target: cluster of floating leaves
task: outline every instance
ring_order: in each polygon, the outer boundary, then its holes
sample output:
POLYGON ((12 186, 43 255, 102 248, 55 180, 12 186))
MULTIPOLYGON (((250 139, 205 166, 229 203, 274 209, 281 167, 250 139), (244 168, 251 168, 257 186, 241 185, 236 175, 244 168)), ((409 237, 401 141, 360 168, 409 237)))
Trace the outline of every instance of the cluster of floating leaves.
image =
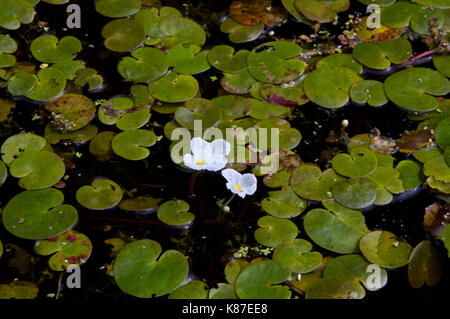
MULTIPOLYGON (((30 61, 19 61, 17 30, 34 22, 36 0, 3 0, 0 4, 0 85, 8 98, 0 100, 1 122, 7 119, 17 100, 22 98, 39 105, 50 115, 42 136, 27 132, 11 135, 1 144, 0 185, 11 175, 23 190, 8 200, 1 215, 4 228, 16 237, 36 241, 35 254, 49 257, 49 269, 63 272, 70 264, 81 265, 89 260, 93 247, 87 236, 73 229, 78 221, 77 208, 67 203, 58 185, 66 173, 66 165, 56 146, 89 143, 89 152, 99 161, 108 161, 117 156, 130 161, 142 161, 150 155, 150 148, 159 141, 149 122, 153 112, 169 115, 171 120, 164 124, 164 136, 176 144, 171 134, 177 127, 193 131, 197 120, 202 121, 203 129, 217 128, 223 132, 232 127, 242 143, 233 146, 230 156, 240 148, 245 150, 246 160, 258 153, 280 161, 280 168, 262 174, 263 164, 241 165, 240 170, 251 169, 271 189, 259 204, 266 215, 258 219, 253 238, 270 252, 264 257, 251 260, 241 255, 225 264, 225 282, 212 287, 199 280, 186 281, 191 266, 184 252, 163 249, 154 239, 142 239, 128 242, 118 238, 107 240, 113 247, 114 262, 107 267, 121 291, 137 297, 148 298, 166 295, 175 299, 243 299, 290 298, 294 292, 309 298, 363 298, 367 291, 380 289, 387 284, 389 269, 407 266, 411 287, 432 286, 439 281, 445 256, 436 241, 443 241, 450 255, 450 230, 448 214, 439 214, 445 207, 427 211, 428 223, 441 225, 438 232, 433 228, 432 239, 423 241, 414 248, 404 239, 384 230, 372 230, 367 227, 363 211, 375 205, 387 205, 403 193, 410 193, 425 184, 448 203, 450 191, 450 105, 445 96, 450 91, 448 45, 448 2, 437 0, 358 0, 363 4, 380 4, 382 26, 374 30, 359 26, 355 31, 359 41, 345 53, 310 58, 310 50, 291 38, 256 44, 250 51, 225 44, 204 48, 208 36, 203 26, 169 6, 149 6, 141 0, 97 0, 95 10, 109 19, 101 31, 105 49, 119 54, 117 72, 129 88, 128 95, 113 96, 101 101, 93 101, 82 93, 102 90, 103 76, 77 56, 85 47, 77 37, 41 33, 29 43, 30 61), (333 155, 326 170, 313 163, 304 163, 293 150, 300 144, 303 134, 288 121, 294 110, 309 101, 318 107, 332 110, 344 107, 350 102, 379 108, 390 101, 404 110, 410 119, 420 121, 416 129, 393 141, 371 133, 348 137, 346 151, 333 155), (437 29, 437 41, 431 49, 433 67, 412 66, 416 56, 410 41, 417 36, 427 37, 437 29), (202 98, 200 85, 196 76, 212 68, 219 73, 223 93, 212 99, 202 98), (249 128, 278 128, 280 133, 279 150, 258 149, 257 137, 244 133, 249 128), (368 267, 374 264, 381 267, 379 286, 368 285, 368 267), (365 74, 386 73, 384 82, 365 79, 365 74), (393 156, 395 152, 412 153, 412 158, 397 162, 393 156), (112 130, 101 131, 91 122, 94 117, 112 130), (303 225, 308 240, 299 237, 299 222, 303 225), (321 203, 321 208, 307 209, 313 203, 321 203)), ((234 45, 258 40, 270 27, 291 19, 314 28, 336 22, 338 13, 349 9, 350 0, 282 0, 281 4, 268 0, 232 1, 220 27, 234 45)), ((76 207, 92 211, 101 211, 117 207, 125 211, 145 213, 154 211, 159 221, 169 226, 187 227, 195 221, 195 212, 185 200, 157 198, 147 195, 133 197, 121 187, 119 181, 99 177, 75 191, 76 207)), ((0 298, 35 298, 39 292, 36 283, 17 280, 0 286, 0 298)), ((43 1, 52 4, 63 4, 69 1, 43 1)), ((5 249, 0 241, 0 258, 5 249)))

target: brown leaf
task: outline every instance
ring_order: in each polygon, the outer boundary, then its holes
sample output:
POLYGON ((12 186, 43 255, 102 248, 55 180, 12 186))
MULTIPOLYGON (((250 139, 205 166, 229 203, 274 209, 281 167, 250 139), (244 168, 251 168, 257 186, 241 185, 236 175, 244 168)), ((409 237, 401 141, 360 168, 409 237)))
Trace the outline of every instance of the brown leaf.
POLYGON ((233 19, 240 23, 244 25, 251 26, 255 26, 261 23, 268 25, 275 25, 282 22, 286 17, 286 12, 280 7, 271 7, 272 0, 249 0, 247 1, 233 1, 229 8, 229 12, 233 19))
POLYGON ((400 152, 405 153, 409 153, 415 150, 431 144, 433 133, 431 130, 425 130, 421 131, 412 131, 404 133, 401 138, 397 139, 397 143, 399 147, 400 152))

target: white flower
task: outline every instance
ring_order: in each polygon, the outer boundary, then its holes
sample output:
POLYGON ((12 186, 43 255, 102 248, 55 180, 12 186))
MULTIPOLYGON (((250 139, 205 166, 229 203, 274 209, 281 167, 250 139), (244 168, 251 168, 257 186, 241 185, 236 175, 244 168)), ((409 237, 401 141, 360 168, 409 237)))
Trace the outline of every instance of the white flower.
POLYGON ((222 174, 227 181, 226 187, 233 193, 238 195, 243 198, 247 195, 252 195, 256 192, 257 186, 257 180, 254 174, 248 173, 244 174, 240 174, 240 173, 233 169, 223 169, 222 174))
POLYGON ((226 166, 227 162, 227 156, 231 149, 231 145, 223 139, 217 139, 210 143, 198 137, 192 139, 190 145, 192 154, 188 154, 184 155, 183 159, 184 165, 192 169, 197 170, 203 170, 216 171, 220 170, 226 166))

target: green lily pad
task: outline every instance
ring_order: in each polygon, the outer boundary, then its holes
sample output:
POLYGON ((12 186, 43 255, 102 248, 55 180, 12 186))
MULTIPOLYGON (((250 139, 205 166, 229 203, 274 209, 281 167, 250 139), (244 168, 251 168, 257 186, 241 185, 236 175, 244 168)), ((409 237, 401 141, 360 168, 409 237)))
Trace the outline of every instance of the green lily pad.
POLYGON ((331 55, 319 60, 316 65, 316 68, 326 67, 333 66, 339 66, 348 68, 352 70, 356 73, 358 74, 362 73, 363 69, 362 65, 357 62, 353 57, 351 54, 333 54, 335 55, 331 55))
POLYGON ((114 278, 120 289, 131 295, 142 298, 149 298, 164 295, 170 292, 183 283, 187 276, 188 272, 188 262, 183 254, 175 250, 168 250, 161 254, 161 246, 153 240, 146 239, 136 241, 125 246, 121 249, 114 263, 114 278))
POLYGON ((367 270, 371 264, 362 256, 358 254, 354 254, 352 255, 346 255, 335 258, 328 263, 324 271, 323 278, 340 278, 361 283, 368 291, 375 291, 380 289, 386 285, 388 278, 386 270, 382 268, 380 268, 379 286, 374 286, 368 285, 368 281, 373 272, 367 270))
POLYGON ((86 262, 90 256, 93 248, 91 242, 87 236, 76 231, 71 230, 61 234, 61 235, 38 241, 35 244, 34 249, 37 254, 45 256, 52 255, 49 260, 50 269, 57 271, 65 271, 69 265, 79 265, 86 262))
POLYGON ((57 69, 61 71, 63 73, 67 80, 74 80, 77 75, 78 71, 85 68, 84 64, 78 61, 70 60, 64 60, 66 61, 59 62, 52 65, 52 67, 57 69))
POLYGON ((383 7, 391 5, 397 1, 398 0, 357 0, 361 3, 366 5, 375 4, 376 4, 383 7))
POLYGON ((218 283, 217 286, 219 287, 215 288, 211 288, 209 292, 209 299, 238 299, 238 298, 235 291, 235 287, 229 284, 223 283, 218 283))
POLYGON ((335 184, 346 180, 344 178, 338 175, 332 169, 328 169, 323 172, 317 166, 310 164, 306 164, 298 167, 291 176, 291 185, 293 189, 300 197, 310 200, 327 200, 332 199, 333 196, 330 188, 335 184))
POLYGON ((432 158, 436 157, 442 154, 440 150, 437 148, 429 148, 425 149, 419 149, 414 151, 413 154, 414 158, 418 160, 419 162, 424 163, 431 159, 432 158))
POLYGON ((174 71, 183 74, 196 74, 201 73, 209 69, 210 65, 208 59, 208 51, 201 51, 201 47, 195 44, 187 45, 180 43, 175 46, 168 51, 167 56, 169 62, 169 66, 172 67, 174 71))
POLYGON ((271 119, 283 116, 287 114, 291 110, 289 107, 278 105, 263 101, 259 101, 254 99, 251 100, 252 108, 249 114, 253 118, 264 120, 262 119, 271 119))
POLYGON ((283 106, 290 106, 303 105, 309 101, 304 92, 302 82, 299 82, 292 87, 285 88, 276 85, 268 84, 261 84, 260 91, 261 97, 271 103, 283 106))
POLYGON ((264 184, 268 187, 273 188, 277 188, 289 185, 290 180, 292 175, 292 170, 286 169, 282 170, 281 170, 275 174, 271 175, 264 179, 264 184))
POLYGON ((163 76, 167 71, 169 67, 169 58, 160 50, 148 47, 143 47, 132 52, 132 57, 124 57, 119 63, 117 67, 119 72, 126 81, 143 82, 148 82, 153 81, 163 76))
POLYGON ((439 123, 435 129, 435 140, 439 147, 444 150, 448 147, 450 146, 450 116, 439 122, 439 123))
POLYGON ((335 20, 337 13, 348 9, 350 5, 350 0, 295 0, 295 6, 307 19, 321 23, 327 23, 335 20))
POLYGON ((199 98, 193 98, 185 103, 185 107, 178 107, 175 113, 175 118, 178 123, 182 126, 192 130, 194 129, 194 121, 198 120, 202 121, 202 127, 207 128, 215 125, 221 118, 221 112, 218 106, 213 102, 205 99, 199 98))
POLYGON ((448 257, 450 257, 450 226, 448 225, 444 227, 439 234, 438 238, 443 241, 448 253, 448 257))
POLYGON ((413 0, 413 2, 427 6, 443 8, 449 8, 450 6, 450 4, 445 0, 413 0))
POLYGON ((406 1, 400 1, 383 9, 381 13, 381 23, 386 26, 393 28, 402 28, 410 25, 411 29, 420 34, 426 35, 429 30, 429 20, 436 19, 436 23, 439 28, 444 24, 445 16, 444 12, 439 9, 428 8, 424 6, 406 1))
POLYGON ((171 16, 182 17, 181 13, 176 9, 172 7, 162 7, 159 9, 155 7, 145 8, 139 11, 134 17, 137 22, 143 26, 147 34, 151 39, 149 40, 155 40, 155 44, 159 42, 160 38, 164 37, 164 35, 159 29, 159 25, 162 20, 171 16))
POLYGON ((277 263, 277 262, 270 260, 264 260, 260 261, 256 261, 252 263, 241 272, 236 282, 236 293, 240 299, 289 299, 291 295, 291 292, 287 286, 277 285, 288 279, 290 272, 288 268, 277 263))
POLYGON ((205 42, 206 38, 206 35, 202 27, 197 23, 190 19, 173 15, 171 15, 161 20, 159 24, 159 31, 163 34, 163 38, 161 40, 161 44, 168 47, 173 47, 179 44, 192 44, 197 45, 201 47, 205 42))
POLYGON ((433 59, 433 63, 436 69, 443 74, 448 77, 450 77, 450 56, 446 55, 442 55, 438 56, 434 56, 433 59))
POLYGON ((339 174, 348 177, 363 177, 373 173, 377 166, 377 159, 373 152, 367 148, 361 147, 357 147, 352 150, 350 154, 351 155, 342 153, 335 156, 332 160, 332 165, 334 170, 339 174))
POLYGON ((11 30, 15 30, 19 28, 21 24, 28 24, 32 22, 35 14, 32 1, 22 0, 3 0, 2 3, 2 9, 0 15, 0 27, 5 28, 11 30))
POLYGON ((140 196, 132 198, 126 199, 120 202, 119 207, 120 209, 128 211, 142 212, 146 212, 155 210, 159 205, 159 204, 163 199, 159 198, 155 198, 149 195, 142 195, 144 196, 140 196))
POLYGON ((363 287, 358 283, 354 281, 346 279, 340 278, 322 278, 312 283, 307 289, 305 297, 307 299, 362 299, 365 295, 365 291, 363 287))
POLYGON ((130 130, 140 128, 146 124, 149 120, 151 116, 150 109, 151 108, 145 108, 145 109, 134 111, 129 112, 123 116, 118 120, 116 124, 117 128, 121 129, 122 130, 130 130))
POLYGON ((59 70, 55 68, 49 67, 50 68, 43 69, 38 72, 37 76, 39 80, 35 85, 31 92, 25 95, 27 98, 38 101, 47 101, 52 99, 56 97, 61 94, 64 89, 66 85, 66 79, 63 73, 59 70))
POLYGON ((91 68, 84 68, 76 71, 76 77, 74 81, 74 84, 82 87, 83 86, 87 84, 90 92, 91 91, 100 88, 103 83, 103 78, 102 76, 98 74, 96 70, 91 68))
POLYGON ((365 223, 365 219, 360 211, 349 209, 341 206, 338 210, 331 211, 324 209, 314 209, 308 212, 304 219, 304 227, 307 234, 315 243, 324 248, 339 253, 346 254, 359 252, 359 241, 363 236, 369 232, 365 223))
POLYGON ((64 94, 63 96, 45 106, 45 109, 51 112, 52 118, 51 124, 53 129, 61 133, 65 133, 74 131, 84 127, 89 124, 89 123, 95 115, 96 109, 93 102, 88 98, 79 94, 64 94))
POLYGON ((56 63, 65 61, 73 59, 82 48, 81 42, 76 37, 70 36, 66 36, 58 40, 57 36, 49 35, 43 35, 35 39, 34 39, 30 46, 30 49, 34 58, 41 62, 52 63, 56 63))
POLYGON ((80 187, 77 191, 75 195, 76 199, 82 206, 91 210, 103 210, 111 208, 117 205, 121 200, 123 195, 123 191, 119 185, 112 181, 108 179, 97 179, 93 181, 91 185, 87 185, 80 187))
POLYGON ((1 149, 2 159, 5 164, 9 166, 15 159, 23 153, 29 151, 34 151, 43 150, 46 145, 47 141, 43 137, 30 133, 22 133, 11 136, 2 144, 1 149))
POLYGON ((59 133, 52 130, 50 123, 46 125, 44 132, 44 136, 50 144, 55 144, 59 143, 63 141, 75 144, 81 144, 86 142, 94 138, 98 132, 98 128, 95 126, 90 124, 78 130, 72 132, 64 133, 59 133))
POLYGON ((282 190, 277 191, 273 191, 269 192, 269 197, 262 200, 261 205, 262 209, 268 213, 275 217, 282 218, 292 218, 297 216, 301 214, 305 209, 307 205, 307 202, 301 198, 300 199, 290 186, 283 186, 282 190))
POLYGON ((106 48, 112 51, 119 52, 123 52, 130 51, 136 48, 144 42, 146 35, 146 33, 142 25, 131 19, 117 19, 111 21, 104 26, 101 32, 103 38, 105 38, 104 44, 106 48))
POLYGON ((55 184, 64 176, 65 170, 65 165, 61 158, 53 152, 39 150, 37 151, 27 151, 18 156, 10 165, 10 174, 16 178, 20 178, 19 182, 19 186, 29 190, 49 187, 55 184))
POLYGON ((38 285, 32 282, 20 281, 14 281, 9 284, 0 284, 0 299, 16 299, 20 300, 29 299, 33 299, 37 297, 39 290, 38 285))
POLYGON ((361 42, 356 45, 353 51, 353 57, 361 63, 369 68, 382 70, 390 67, 391 63, 399 64, 408 60, 412 53, 411 43, 405 38, 401 37, 391 41, 383 43, 361 42))
POLYGON ((226 266, 224 271, 227 282, 234 286, 240 274, 249 264, 245 259, 233 259, 229 262, 228 262, 226 266))
POLYGON ((14 70, 8 78, 8 83, 7 88, 10 93, 17 96, 24 95, 32 91, 36 86, 38 82, 38 78, 33 74, 29 72, 22 70, 14 70))
POLYGON ((228 18, 223 21, 220 26, 221 31, 229 34, 229 38, 231 42, 236 43, 243 43, 252 41, 257 39, 261 34, 264 29, 264 24, 260 23, 255 26, 247 26, 239 23, 229 16, 228 18))
MULTIPOLYGON (((300 132, 296 129, 290 127, 290 123, 284 119, 274 118, 269 119, 258 122, 253 127, 258 130, 258 134, 250 134, 250 143, 254 146, 260 151, 264 151, 268 149, 271 145, 273 138, 278 139, 279 147, 281 149, 287 150, 295 148, 301 142, 302 136, 300 132), (278 129, 278 138, 275 134, 275 137, 272 136, 272 129, 278 129), (266 136, 267 142, 270 145, 264 145, 263 135, 266 136), (268 131, 259 131, 262 129, 268 131)), ((256 112, 254 114, 253 111, 249 114, 254 117, 256 112)))
POLYGON ((2 162, 0 160, 0 186, 3 185, 7 177, 8 173, 8 171, 6 165, 2 162))
POLYGON ((156 142, 156 135, 152 131, 141 129, 134 129, 132 130, 128 130, 120 133, 115 136, 112 141, 111 144, 114 153, 126 159, 131 160, 140 160, 144 159, 149 156, 150 152, 146 147, 153 146, 156 142))
POLYGON ((169 225, 176 226, 184 225, 192 222, 195 217, 195 215, 188 211, 189 209, 189 205, 187 202, 180 200, 171 200, 166 202, 159 206, 157 214, 158 219, 164 223, 169 225))
POLYGON ((409 160, 405 160, 399 162, 396 169, 400 174, 399 178, 402 180, 403 186, 405 190, 413 189, 417 187, 422 184, 423 178, 423 174, 420 165, 413 161, 409 160))
POLYGON ((152 97, 148 91, 147 86, 142 84, 134 84, 130 89, 130 97, 133 99, 135 108, 144 108, 150 105, 154 102, 154 98, 152 97))
POLYGON ((439 96, 447 94, 450 90, 450 82, 445 76, 438 72, 431 69, 418 67, 403 70, 393 74, 386 79, 384 86, 387 97, 393 102, 409 111, 428 112, 437 108, 439 104, 438 100, 435 96, 439 96))
POLYGON ((16 52, 17 48, 17 44, 15 40, 8 35, 6 35, 0 34, 0 67, 10 67, 14 65, 16 61, 16 59, 14 55, 10 54, 16 52))
POLYGON ((196 96, 199 90, 199 85, 196 79, 190 75, 186 75, 178 74, 175 72, 170 72, 161 78, 148 84, 148 89, 151 95, 157 99, 162 101, 171 103, 184 102, 196 96))
POLYGON ((256 241, 265 246, 270 247, 276 247, 281 243, 295 238, 298 233, 298 229, 296 225, 291 221, 286 219, 276 218, 272 216, 264 216, 259 219, 257 223, 260 228, 257 229, 254 234, 256 241))
POLYGON ((424 169, 424 174, 427 176, 431 176, 435 178, 436 180, 445 182, 446 183, 450 183, 450 166, 448 166, 445 160, 443 155, 439 155, 439 156, 434 157, 425 162, 423 169, 424 169))
POLYGON ((420 288, 425 284, 430 287, 436 285, 440 280, 444 271, 445 256, 441 251, 433 242, 426 240, 418 244, 413 250, 409 259, 408 272, 408 277, 410 285, 414 288, 420 288))
POLYGON ((345 206, 352 209, 359 209, 364 208, 372 204, 375 200, 377 196, 376 185, 367 178, 351 178, 347 181, 337 183, 332 186, 332 194, 336 201, 345 206))
POLYGON ((349 101, 349 90, 352 84, 359 82, 362 80, 355 72, 348 68, 339 66, 330 66, 328 67, 322 67, 315 70, 306 77, 304 83, 304 89, 307 96, 311 101, 322 107, 333 109, 344 106, 349 101))
POLYGON ((376 107, 384 105, 388 102, 388 100, 385 94, 384 89, 383 83, 378 81, 372 80, 366 80, 353 84, 350 89, 350 96, 353 101, 357 103, 362 104, 368 103, 371 106, 376 107))
POLYGON ((247 59, 249 51, 245 50, 241 50, 236 53, 233 47, 226 45, 218 45, 209 50, 208 53, 207 58, 210 64, 219 70, 226 73, 234 73, 243 71, 247 69, 247 59))
POLYGON ((24 191, 14 196, 5 206, 2 216, 4 226, 10 232, 19 238, 32 239, 43 239, 59 235, 74 226, 78 219, 78 214, 76 210, 73 206, 65 204, 61 204, 64 199, 63 193, 56 189, 52 188, 38 190, 24 191))
POLYGON ((223 88, 230 93, 235 94, 245 94, 249 92, 252 85, 256 83, 257 81, 247 70, 234 73, 224 73, 224 77, 222 78, 220 82, 223 88))
POLYGON ((307 273, 312 271, 317 268, 321 264, 322 260, 322 255, 318 252, 311 252, 312 246, 308 241, 301 239, 295 239, 279 244, 273 254, 273 260, 289 268, 291 272, 298 273, 307 273))
POLYGON ((91 141, 89 145, 89 149, 90 153, 96 157, 100 161, 106 161, 110 159, 113 155, 112 147, 111 146, 111 142, 114 137, 117 133, 110 131, 103 131, 96 135, 91 141))
POLYGON ((445 183, 441 181, 436 180, 433 176, 431 176, 427 178, 426 183, 432 188, 436 189, 445 194, 450 194, 450 183, 445 183))
POLYGON ((308 20, 296 7, 295 4, 295 0, 281 0, 282 3, 286 10, 295 17, 298 21, 309 25, 313 24, 312 21, 308 20))
POLYGON ((400 238, 389 232, 385 231, 373 231, 361 238, 360 245, 361 252, 367 260, 380 266, 386 268, 395 268, 407 265, 413 248, 402 238, 400 238))
POLYGON ((248 69, 251 75, 260 81, 268 83, 276 83, 278 84, 288 82, 296 79, 305 71, 305 63, 301 60, 293 58, 299 55, 302 51, 301 47, 294 43, 286 41, 271 41, 263 44, 257 47, 250 52, 247 59, 248 69))
POLYGON ((208 287, 204 282, 197 280, 193 280, 175 290, 169 295, 168 299, 184 299, 182 300, 191 299, 208 299, 209 291, 208 287))
POLYGON ((117 18, 126 17, 134 14, 138 12, 141 7, 141 0, 100 0, 96 2, 95 7, 96 11, 104 16, 113 18, 117 18))
POLYGON ((251 99, 245 98, 240 96, 232 95, 226 95, 222 96, 216 97, 210 101, 214 102, 220 109, 220 113, 222 114, 222 121, 233 120, 238 118, 243 117, 253 108, 253 104, 251 99))
POLYGON ((126 115, 128 111, 134 107, 134 103, 132 99, 127 97, 116 97, 110 99, 105 102, 99 107, 98 114, 99 119, 103 124, 110 125, 116 124, 122 117, 126 115))

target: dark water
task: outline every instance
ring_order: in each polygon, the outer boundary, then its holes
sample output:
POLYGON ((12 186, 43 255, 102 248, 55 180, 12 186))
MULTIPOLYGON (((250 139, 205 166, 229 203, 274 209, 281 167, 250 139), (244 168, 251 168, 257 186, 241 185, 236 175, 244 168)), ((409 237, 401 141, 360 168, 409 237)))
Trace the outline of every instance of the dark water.
MULTIPOLYGON (((217 217, 222 214, 215 201, 228 198, 230 194, 222 183, 217 182, 219 173, 203 173, 197 178, 193 196, 189 195, 190 172, 181 171, 170 159, 168 150, 169 142, 164 138, 150 149, 151 155, 143 161, 133 162, 118 158, 105 162, 98 162, 89 154, 88 145, 54 147, 65 152, 75 151, 83 153, 82 157, 73 159, 75 169, 67 169, 68 179, 64 189, 65 201, 78 209, 80 217, 76 230, 86 234, 92 241, 94 249, 89 261, 82 268, 84 288, 62 291, 65 299, 106 297, 134 299, 118 289, 112 277, 106 275, 102 266, 111 260, 109 247, 104 244, 105 239, 121 236, 125 238, 148 238, 158 241, 164 249, 177 249, 189 256, 192 278, 205 279, 210 286, 224 281, 223 269, 231 254, 239 249, 240 245, 257 246, 253 236, 257 219, 265 214, 258 205, 269 189, 259 181, 257 194, 243 200, 235 198, 231 204, 231 213, 224 216, 222 220, 217 217), (116 209, 97 212, 89 211, 78 205, 74 197, 76 190, 99 176, 109 178, 119 183, 125 191, 136 189, 135 195, 147 194, 165 199, 176 198, 187 200, 196 216, 193 226, 186 230, 168 227, 158 222, 154 215, 142 216, 116 209)), ((310 103, 296 108, 291 125, 302 132, 303 140, 295 150, 305 162, 312 162, 318 158, 323 150, 329 147, 343 148, 343 145, 330 145, 325 142, 331 129, 339 133, 342 119, 347 119, 350 124, 345 132, 350 136, 360 133, 367 133, 376 128, 386 137, 397 138, 406 130, 414 129, 417 123, 407 120, 405 112, 390 103, 381 108, 350 105, 336 111, 328 111, 310 103)), ((128 93, 129 84, 123 82, 116 70, 116 64, 124 54, 117 54, 104 49, 100 29, 110 20, 96 13, 91 1, 70 1, 81 5, 82 29, 64 30, 67 15, 65 11, 66 6, 53 6, 40 2, 36 8, 40 20, 49 22, 50 32, 55 32, 59 38, 65 35, 74 35, 84 42, 84 51, 78 56, 104 76, 105 88, 102 92, 94 94, 83 92, 93 100, 128 93), (95 48, 88 48, 86 44, 94 44, 95 48)), ((428 190, 420 191, 412 198, 385 206, 372 208, 364 213, 369 228, 388 230, 406 239, 413 247, 425 238, 422 226, 424 208, 437 200, 428 190)), ((373 299, 384 299, 417 297, 432 298, 446 293, 449 282, 448 259, 447 270, 439 285, 431 288, 414 289, 409 286, 406 267, 389 271, 388 285, 377 292, 368 292, 366 298, 373 299)), ((230 44, 227 35, 220 32, 218 19, 226 14, 230 1, 178 1, 192 4, 189 8, 189 17, 206 26, 210 35, 204 49, 220 44, 230 44)), ((58 276, 46 271, 48 258, 37 256, 33 253, 34 241, 18 239, 8 233, 2 228, 0 232, 3 243, 19 245, 34 257, 30 272, 19 278, 39 282, 41 298, 56 292, 58 276)), ((44 126, 31 119, 38 106, 25 101, 17 101, 13 126, 1 128, 0 143, 10 135, 26 130, 42 135, 44 126)), ((220 86, 219 81, 211 82, 210 77, 214 75, 219 77, 220 73, 212 69, 198 76, 203 98, 214 98, 220 86)), ((310 27, 290 21, 282 26, 273 28, 275 35, 286 38, 311 33, 310 27)), ((2 206, 15 194, 21 191, 15 179, 10 177, 2 188, 0 200, 2 206)), ((0 282, 9 282, 19 274, 13 271, 4 263, 0 263, 0 282)), ((161 115, 154 112, 149 123, 165 123, 171 119, 171 115, 161 115)), ((270 37, 267 34, 253 44, 233 45, 237 49, 250 49, 262 42, 269 41, 270 37)), ((302 228, 301 216, 293 219, 301 231, 300 237, 307 238, 302 228)), ((99 127, 99 131, 116 129, 103 125, 96 118, 93 123, 99 127)), ((348 12, 365 12, 364 7, 358 4, 348 12)), ((331 26, 330 32, 337 35, 342 31, 339 26, 331 26)), ((162 127, 152 126, 157 135, 163 135, 162 127)), ((27 60, 28 52, 24 46, 23 55, 17 60, 27 60)), ((406 155, 397 153, 395 157, 399 160, 405 159, 406 155)), ((27 36, 31 39, 36 36, 31 30, 27 36)), ((341 20, 345 22, 346 14, 341 14, 341 20)), ((327 162, 318 161, 322 168, 327 162)), ((177 6, 182 12, 187 7, 177 6)), ((177 1, 167 1, 173 6, 177 1)), ((415 42, 415 47, 420 49, 420 44, 415 42)))

